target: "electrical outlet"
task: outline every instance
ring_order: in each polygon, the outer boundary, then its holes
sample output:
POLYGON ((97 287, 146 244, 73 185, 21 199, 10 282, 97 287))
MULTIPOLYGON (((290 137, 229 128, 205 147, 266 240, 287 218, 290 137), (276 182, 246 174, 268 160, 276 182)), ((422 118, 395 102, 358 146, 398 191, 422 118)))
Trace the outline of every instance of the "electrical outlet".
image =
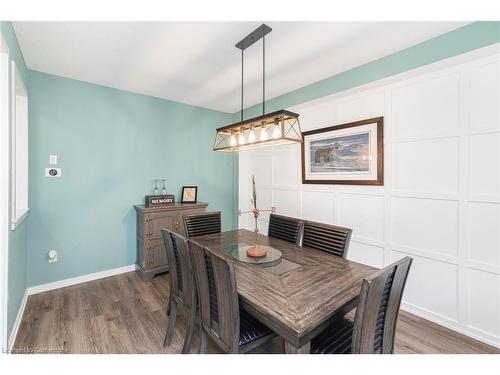
POLYGON ((57 262, 58 258, 57 255, 58 255, 56 250, 51 249, 51 250, 48 251, 48 263, 57 262))
POLYGON ((45 176, 48 177, 57 177, 57 178, 61 177, 62 173, 62 169, 60 168, 45 168, 45 176))

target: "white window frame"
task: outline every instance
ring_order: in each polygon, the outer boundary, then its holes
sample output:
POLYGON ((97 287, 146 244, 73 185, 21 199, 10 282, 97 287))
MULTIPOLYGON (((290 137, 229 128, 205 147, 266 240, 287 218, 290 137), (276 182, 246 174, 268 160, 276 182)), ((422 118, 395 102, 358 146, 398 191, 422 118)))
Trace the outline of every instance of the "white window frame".
POLYGON ((0 347, 2 350, 8 348, 8 259, 9 246, 10 200, 10 144, 11 140, 10 135, 10 80, 9 71, 10 59, 8 45, 0 32, 0 347))
POLYGON ((28 92, 21 76, 14 61, 11 61, 11 68, 11 156, 11 229, 14 230, 27 216, 29 211, 28 198, 28 92))

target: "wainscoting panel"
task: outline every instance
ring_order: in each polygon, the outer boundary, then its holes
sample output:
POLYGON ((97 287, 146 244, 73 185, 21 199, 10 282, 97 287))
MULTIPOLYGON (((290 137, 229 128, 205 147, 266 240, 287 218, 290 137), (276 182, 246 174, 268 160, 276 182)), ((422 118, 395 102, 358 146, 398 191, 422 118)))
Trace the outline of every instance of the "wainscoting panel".
POLYGON ((458 131, 459 117, 459 85, 460 77, 458 73, 446 74, 427 80, 418 80, 407 85, 402 85, 396 88, 392 91, 392 108, 393 122, 398 125, 393 127, 393 136, 395 140, 408 139, 415 139, 432 136, 439 134, 454 132, 458 131))
POLYGON ((338 193, 338 202, 339 224, 346 227, 352 228, 355 236, 359 236, 380 241, 384 241, 384 200, 383 196, 372 195, 352 194, 338 193))
MULTIPOLYGON (((252 156, 251 161, 252 168, 256 181, 258 181, 261 186, 272 186, 272 155, 258 154, 252 156)), ((269 150, 268 148, 264 150, 269 150)), ((250 182, 251 184, 251 177, 250 182)))
POLYGON ((348 259, 357 262, 369 265, 378 268, 382 268, 384 263, 384 248, 382 247, 370 245, 352 240, 348 252, 348 259))
POLYGON ((321 222, 331 224, 335 223, 334 214, 334 208, 335 196, 333 193, 308 191, 302 191, 301 196, 301 218, 308 220, 321 222))
POLYGON ((272 202, 274 207, 278 207, 278 213, 284 215, 296 217, 300 216, 298 208, 298 190, 277 189, 273 189, 273 198, 272 202))
POLYGON ((470 164, 470 193, 474 195, 500 195, 500 132, 475 135, 470 136, 470 153, 471 157, 470 164))
POLYGON ((273 179, 273 183, 277 185, 291 185, 296 186, 299 182, 301 178, 300 165, 296 163, 290 162, 290 160, 297 160, 300 156, 300 145, 290 145, 288 146, 283 146, 283 153, 273 155, 272 160, 273 179))
POLYGON ((445 138, 394 143, 392 151, 393 155, 393 189, 400 190, 449 193, 458 191, 458 137, 445 138))
POLYGON ((437 314, 452 320, 458 320, 458 265, 437 261, 432 259, 396 251, 391 252, 391 261, 396 261, 408 255, 413 258, 412 268, 408 278, 405 290, 405 301, 413 305, 420 306, 437 314))
POLYGON ((471 125, 472 132, 500 131, 500 62, 496 61, 476 68, 471 71, 470 84, 470 101, 471 107, 470 111, 471 125))
POLYGON ((469 273, 469 326, 497 336, 500 336, 500 288, 499 275, 474 269, 470 269, 469 273))
POLYGON ((458 209, 456 201, 452 201, 433 199, 422 199, 393 197, 392 200, 392 211, 390 227, 391 229, 391 243, 404 246, 455 256, 457 255, 458 221, 458 209))
POLYGON ((468 207, 469 211, 468 215, 469 221, 468 258, 473 261, 480 262, 500 267, 500 204, 484 203, 477 203, 471 202, 468 207))
MULTIPOLYGON (((494 48, 476 51, 464 60, 452 59, 394 77, 289 108, 299 113, 303 131, 384 115, 384 186, 309 185, 301 183, 300 147, 296 145, 276 147, 240 153, 239 164, 240 185, 239 190, 240 208, 248 207, 251 194, 251 175, 255 173, 261 202, 268 205, 270 191, 273 204, 281 214, 345 226, 353 229, 348 259, 380 268, 408 254, 414 259, 402 307, 412 312, 491 344, 500 348, 500 104, 500 44, 494 48)), ((239 227, 253 229, 253 221, 242 217, 239 227)), ((261 232, 267 233, 267 216, 261 222, 261 232)))

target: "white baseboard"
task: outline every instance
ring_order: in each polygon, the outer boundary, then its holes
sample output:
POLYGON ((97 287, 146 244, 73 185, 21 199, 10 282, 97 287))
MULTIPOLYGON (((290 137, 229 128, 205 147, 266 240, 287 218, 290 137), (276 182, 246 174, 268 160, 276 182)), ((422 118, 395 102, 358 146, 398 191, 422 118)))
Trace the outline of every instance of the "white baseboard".
POLYGON ((113 276, 124 273, 130 272, 135 270, 135 264, 125 266, 103 271, 84 275, 76 277, 30 287, 26 290, 28 295, 32 295, 52 290, 66 287, 86 282, 113 276))
POLYGON ((28 297, 27 289, 26 289, 20 306, 13 326, 9 337, 8 344, 9 352, 12 352, 12 349, 14 345, 20 325, 24 312, 26 305, 28 297))
POLYGON ((465 325, 440 315, 406 302, 401 303, 401 309, 408 312, 450 329, 487 344, 500 349, 500 338, 485 332, 465 325))
POLYGON ((130 272, 135 270, 135 264, 108 270, 62 280, 50 283, 43 284, 27 288, 26 290, 13 327, 8 342, 9 350, 11 353, 17 335, 24 312, 28 297, 28 296, 36 294, 77 284, 113 276, 124 273, 130 272))

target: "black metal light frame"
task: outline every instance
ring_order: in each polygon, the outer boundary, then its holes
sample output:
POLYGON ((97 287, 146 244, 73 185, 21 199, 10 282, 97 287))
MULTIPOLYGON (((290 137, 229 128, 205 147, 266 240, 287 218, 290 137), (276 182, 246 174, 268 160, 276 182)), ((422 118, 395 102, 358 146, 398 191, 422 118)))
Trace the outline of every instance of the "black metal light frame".
POLYGON ((240 122, 234 123, 217 129, 213 149, 215 151, 227 151, 232 152, 259 147, 302 142, 302 138, 298 114, 293 112, 282 109, 268 114, 265 113, 265 36, 273 30, 268 26, 263 24, 252 32, 234 46, 241 50, 241 111, 240 122), (263 42, 263 71, 262 100, 262 115, 260 116, 244 120, 244 51, 255 43, 261 39, 263 42))

